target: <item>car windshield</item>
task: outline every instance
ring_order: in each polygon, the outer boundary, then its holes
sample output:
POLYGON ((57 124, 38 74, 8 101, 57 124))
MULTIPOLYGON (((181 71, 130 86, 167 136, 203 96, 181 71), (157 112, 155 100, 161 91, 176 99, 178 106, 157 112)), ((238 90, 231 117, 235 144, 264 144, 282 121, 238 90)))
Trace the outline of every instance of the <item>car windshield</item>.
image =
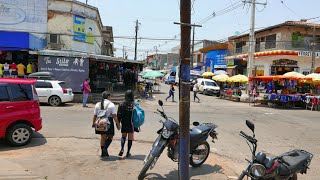
POLYGON ((216 86, 214 82, 209 81, 205 81, 206 86, 216 86))

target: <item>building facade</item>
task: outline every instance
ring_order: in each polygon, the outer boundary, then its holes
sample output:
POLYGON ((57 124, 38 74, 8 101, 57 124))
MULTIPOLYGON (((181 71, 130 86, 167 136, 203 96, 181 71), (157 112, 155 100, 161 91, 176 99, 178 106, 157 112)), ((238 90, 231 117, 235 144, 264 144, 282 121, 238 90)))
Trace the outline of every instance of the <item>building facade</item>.
MULTIPOLYGON (((283 23, 260 30, 255 32, 256 41, 255 42, 255 50, 253 64, 253 75, 263 76, 264 75, 281 75, 287 72, 294 71, 306 74, 316 71, 317 67, 320 67, 319 53, 320 49, 319 43, 320 37, 320 24, 315 24, 297 21, 288 21, 283 23), (312 51, 314 48, 316 57, 313 62, 312 58, 312 51)), ((238 61, 248 61, 249 38, 249 34, 238 36, 233 36, 229 38, 229 41, 233 43, 233 47, 229 50, 231 55, 225 58, 228 61, 233 61, 234 63, 238 61)))

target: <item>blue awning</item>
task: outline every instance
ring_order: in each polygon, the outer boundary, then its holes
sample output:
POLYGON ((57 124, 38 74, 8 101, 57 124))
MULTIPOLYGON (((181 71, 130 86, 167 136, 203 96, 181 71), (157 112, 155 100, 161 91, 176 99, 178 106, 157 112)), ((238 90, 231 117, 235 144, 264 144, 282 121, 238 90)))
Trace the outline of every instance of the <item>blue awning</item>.
POLYGON ((29 33, 23 32, 16 32, 0 31, 0 50, 18 50, 29 49, 29 33))

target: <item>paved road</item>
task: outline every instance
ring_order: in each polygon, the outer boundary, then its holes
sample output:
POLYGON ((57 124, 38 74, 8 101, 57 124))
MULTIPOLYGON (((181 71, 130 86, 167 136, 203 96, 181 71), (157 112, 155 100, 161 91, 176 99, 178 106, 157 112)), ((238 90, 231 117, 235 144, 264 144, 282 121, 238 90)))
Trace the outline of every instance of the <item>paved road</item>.
MULTIPOLYGON (((258 151, 263 151, 274 155, 278 155, 292 149, 304 149, 313 153, 316 155, 311 163, 311 169, 307 175, 301 176, 301 179, 318 179, 320 168, 319 156, 317 156, 320 152, 320 122, 319 118, 320 112, 314 112, 303 110, 288 110, 274 109, 263 107, 250 107, 248 104, 232 102, 215 98, 217 97, 199 95, 201 103, 191 102, 191 121, 208 122, 212 122, 218 124, 219 139, 215 144, 210 143, 212 152, 215 153, 208 163, 211 167, 204 167, 204 174, 215 174, 219 176, 201 176, 201 179, 216 177, 216 179, 226 179, 226 176, 236 173, 240 173, 246 164, 244 158, 250 158, 250 152, 244 140, 238 135, 240 130, 250 133, 248 129, 245 125, 245 120, 248 119, 254 122, 256 126, 256 136, 259 141, 258 151), (224 172, 217 173, 210 171, 216 165, 224 169, 224 172)), ((37 168, 48 167, 45 162, 39 160, 41 158, 54 164, 52 171, 36 172, 42 176, 46 174, 60 179, 62 175, 68 174, 67 167, 71 166, 81 166, 90 167, 99 161, 89 160, 90 149, 91 147, 95 159, 98 153, 98 142, 97 137, 90 128, 92 120, 93 104, 90 108, 84 109, 78 104, 71 104, 63 107, 56 107, 42 106, 42 116, 44 119, 44 126, 40 133, 35 136, 40 137, 44 137, 47 139, 35 139, 30 148, 23 148, 18 150, 9 148, 0 144, 0 157, 13 158, 13 162, 20 164, 29 169, 35 172, 37 168), (42 153, 38 160, 36 164, 32 164, 31 157, 35 158, 37 151, 42 153), (14 155, 18 153, 31 155, 20 157, 14 155), (63 165, 65 162, 66 167, 63 166, 59 169, 57 165, 63 165), (55 172, 51 172, 57 169, 60 171, 54 176, 55 172), (48 157, 43 155, 48 153, 48 157)), ((141 167, 139 162, 143 159, 142 155, 148 151, 150 144, 157 136, 156 132, 162 125, 157 121, 161 118, 153 112, 158 108, 157 100, 151 101, 143 101, 141 104, 145 110, 147 119, 141 133, 136 134, 136 139, 139 145, 134 144, 133 151, 140 155, 133 164, 127 164, 131 169, 128 173, 134 175, 141 167)), ((159 171, 159 177, 175 179, 177 173, 166 174, 176 168, 176 163, 173 163, 164 156, 159 161, 159 169, 155 168, 154 172, 159 171), (171 165, 166 166, 167 162, 171 165)), ((168 115, 178 120, 178 102, 165 102, 164 108, 168 115)), ((76 179, 76 167, 70 167, 69 170, 73 172, 68 179, 76 179)), ((154 98, 165 100, 166 94, 156 94, 154 98)), ((114 155, 118 152, 117 140, 114 145, 114 155)), ((168 87, 163 84, 162 89, 163 93, 168 91, 168 87)), ((124 169, 118 168, 113 172, 120 173, 124 169)), ((116 133, 116 140, 120 137, 119 133, 116 133)), ((110 165, 111 170, 116 168, 110 165)), ((115 164, 120 164, 117 160, 115 164)))

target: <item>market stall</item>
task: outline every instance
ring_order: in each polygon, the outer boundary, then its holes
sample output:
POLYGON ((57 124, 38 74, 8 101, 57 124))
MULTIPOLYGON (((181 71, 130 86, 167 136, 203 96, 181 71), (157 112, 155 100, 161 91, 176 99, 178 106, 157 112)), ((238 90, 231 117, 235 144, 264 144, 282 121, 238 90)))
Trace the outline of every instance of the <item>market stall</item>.
POLYGON ((318 94, 312 90, 314 88, 313 83, 313 79, 311 78, 295 72, 291 72, 280 76, 261 76, 250 78, 251 84, 251 91, 257 90, 258 85, 262 82, 267 83, 267 87, 264 94, 264 99, 267 104, 271 107, 279 107, 288 108, 301 107, 305 107, 310 98, 318 94))

